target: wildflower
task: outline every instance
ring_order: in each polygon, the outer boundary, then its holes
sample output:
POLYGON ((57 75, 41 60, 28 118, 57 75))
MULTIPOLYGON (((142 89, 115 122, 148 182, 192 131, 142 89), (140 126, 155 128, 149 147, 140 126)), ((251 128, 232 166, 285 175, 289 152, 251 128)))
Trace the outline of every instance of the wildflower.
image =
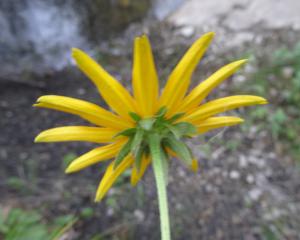
POLYGON ((188 167, 194 170, 198 168, 197 162, 192 156, 190 149, 182 140, 222 127, 235 125, 244 122, 242 118, 231 116, 215 116, 223 112, 245 106, 268 103, 265 99, 257 96, 245 95, 230 96, 206 102, 202 102, 211 91, 241 67, 247 60, 239 60, 224 66, 198 85, 187 94, 192 74, 212 40, 215 33, 207 33, 197 40, 188 50, 171 73, 160 96, 159 93, 159 82, 150 44, 146 36, 137 37, 134 42, 134 49, 132 79, 133 96, 116 80, 90 57, 79 49, 73 49, 72 54, 79 68, 93 81, 102 97, 110 107, 112 111, 107 110, 90 102, 69 97, 50 95, 40 97, 34 106, 53 109, 77 115, 98 127, 76 126, 59 127, 47 130, 39 134, 34 141, 39 142, 84 141, 104 144, 77 158, 66 168, 66 173, 73 173, 99 162, 114 159, 107 168, 96 194, 96 201, 101 200, 119 176, 128 168, 132 168, 131 177, 131 184, 136 185, 143 175, 150 164, 152 164, 156 180, 160 202, 160 209, 162 225, 163 239, 169 239, 167 212, 166 191, 165 189, 168 159, 172 156, 177 156, 188 167))

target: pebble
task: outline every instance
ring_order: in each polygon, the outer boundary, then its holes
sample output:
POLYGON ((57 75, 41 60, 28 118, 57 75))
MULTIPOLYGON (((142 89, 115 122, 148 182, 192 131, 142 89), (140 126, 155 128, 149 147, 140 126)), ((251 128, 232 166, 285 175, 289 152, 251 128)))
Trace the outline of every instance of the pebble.
POLYGON ((134 215, 138 222, 143 222, 145 218, 145 216, 144 212, 138 209, 137 209, 135 210, 134 211, 134 215))
POLYGON ((247 183, 251 184, 254 183, 255 180, 253 175, 249 174, 250 175, 247 175, 246 179, 247 183))
POLYGON ((234 170, 232 170, 229 174, 229 176, 230 178, 235 180, 240 178, 240 173, 238 171, 234 170))
POLYGON ((8 155, 7 151, 5 149, 1 149, 0 152, 0 156, 2 159, 6 159, 8 155))
POLYGON ((292 77, 294 73, 294 69, 291 67, 283 67, 281 72, 282 76, 286 79, 292 78, 292 77))
POLYGON ((114 209, 112 208, 108 208, 106 214, 108 216, 113 216, 114 214, 114 209))
POLYGON ((85 95, 86 94, 86 90, 83 88, 79 88, 77 91, 78 94, 81 95, 85 95))
POLYGON ((242 154, 239 158, 239 166, 242 168, 246 168, 248 166, 248 162, 245 156, 243 155, 242 154))
POLYGON ((260 168, 264 168, 266 165, 265 161, 264 160, 264 159, 251 156, 248 158, 249 163, 253 163, 251 164, 255 165, 260 168))
POLYGON ((236 75, 233 80, 238 83, 242 83, 246 81, 247 80, 245 76, 241 75, 236 75))
POLYGON ((195 32, 195 28, 191 26, 187 26, 180 28, 179 33, 179 34, 186 38, 189 38, 193 36, 195 32))
POLYGON ((248 192, 248 194, 251 200, 256 201, 260 198, 262 194, 262 190, 258 188, 254 188, 248 192))

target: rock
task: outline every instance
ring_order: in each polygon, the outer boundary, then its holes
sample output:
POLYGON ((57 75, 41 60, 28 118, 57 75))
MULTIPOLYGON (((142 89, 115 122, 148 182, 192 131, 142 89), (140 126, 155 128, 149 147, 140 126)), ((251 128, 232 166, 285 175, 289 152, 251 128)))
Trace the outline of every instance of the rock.
POLYGON ((214 0, 192 0, 187 1, 167 18, 168 22, 177 26, 192 26, 200 32, 214 31, 220 36, 224 36, 224 40, 219 37, 217 41, 221 43, 223 48, 225 45, 227 48, 237 46, 245 42, 255 42, 259 43, 262 39, 256 36, 258 29, 265 30, 276 30, 282 28, 291 28, 294 30, 300 30, 300 17, 299 13, 300 5, 300 1, 296 0, 277 1, 269 0, 255 0, 251 1, 245 0, 230 0, 226 1, 214 0))
POLYGON ((143 18, 146 14, 150 7, 150 0, 143 1, 135 0, 126 1, 122 0, 113 1, 93 0, 82 1, 74 0, 59 1, 55 0, 25 0, 21 1, 0 1, 0 20, 1 36, 0 40, 1 68, 0 77, 5 78, 15 76, 19 77, 22 73, 22 80, 26 77, 30 78, 31 74, 38 75, 42 75, 61 70, 70 65, 71 51, 72 46, 82 48, 86 51, 94 49, 96 44, 122 31, 132 22, 143 18))

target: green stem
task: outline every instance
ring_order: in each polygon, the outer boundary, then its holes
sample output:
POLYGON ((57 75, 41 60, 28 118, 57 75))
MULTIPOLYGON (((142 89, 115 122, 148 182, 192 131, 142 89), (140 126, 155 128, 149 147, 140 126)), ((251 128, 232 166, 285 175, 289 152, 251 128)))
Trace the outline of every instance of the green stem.
POLYGON ((166 186, 167 186, 166 181, 166 177, 164 176, 164 172, 163 163, 164 159, 162 155, 160 143, 160 139, 158 134, 154 134, 149 137, 149 143, 152 160, 152 163, 155 177, 159 203, 160 220, 161 228, 161 239, 164 240, 169 240, 171 239, 170 232, 169 215, 168 210, 168 206, 166 186))

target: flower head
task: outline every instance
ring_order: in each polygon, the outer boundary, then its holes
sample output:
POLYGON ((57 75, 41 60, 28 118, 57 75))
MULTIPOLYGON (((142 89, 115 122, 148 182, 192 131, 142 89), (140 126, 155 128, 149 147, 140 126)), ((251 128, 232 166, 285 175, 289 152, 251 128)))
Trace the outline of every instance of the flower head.
POLYGON ((87 141, 104 144, 77 158, 66 168, 66 173, 75 172, 99 162, 114 159, 107 168, 96 194, 96 201, 101 200, 117 178, 128 168, 132 168, 131 181, 133 185, 137 184, 152 161, 149 145, 153 139, 159 142, 159 146, 166 168, 168 160, 171 156, 177 156, 190 168, 197 170, 197 162, 192 156, 190 149, 182 140, 218 128, 240 124, 244 120, 234 116, 216 116, 219 114, 240 107, 268 103, 263 97, 247 95, 240 95, 221 98, 203 103, 203 101, 211 91, 241 67, 247 60, 241 60, 233 62, 221 68, 189 92, 188 91, 192 74, 213 38, 215 33, 207 33, 197 40, 188 50, 171 73, 161 94, 159 94, 159 83, 151 48, 148 38, 144 35, 135 39, 132 78, 133 96, 113 77, 84 52, 78 49, 72 49, 72 55, 78 66, 94 83, 102 97, 110 107, 112 112, 94 104, 83 100, 63 96, 49 95, 40 97, 34 106, 53 109, 77 115, 95 125, 95 127, 81 126, 70 126, 53 128, 42 132, 35 138, 35 142, 87 141))

